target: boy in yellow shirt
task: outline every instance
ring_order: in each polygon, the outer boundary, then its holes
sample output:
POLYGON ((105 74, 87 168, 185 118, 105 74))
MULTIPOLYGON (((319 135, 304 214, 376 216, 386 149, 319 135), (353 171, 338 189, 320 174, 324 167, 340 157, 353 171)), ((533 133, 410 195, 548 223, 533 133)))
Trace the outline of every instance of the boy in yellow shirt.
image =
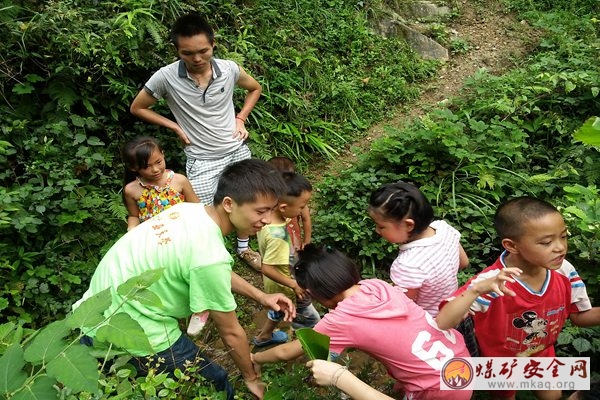
MULTIPOLYGON (((301 215, 312 195, 312 186, 306 178, 294 172, 284 172, 282 175, 287 186, 287 192, 280 199, 279 205, 273 213, 273 217, 271 223, 263 227, 257 234, 259 249, 262 259, 262 270, 265 293, 283 293, 296 303, 297 310, 296 317, 292 323, 292 328, 297 329, 303 327, 313 327, 320 319, 318 312, 312 304, 310 296, 299 286, 294 278, 293 267, 297 260, 297 251, 302 248, 302 243, 294 243, 296 236, 290 230, 289 221, 301 215)), ((284 314, 270 310, 267 314, 267 321, 257 336, 252 340, 257 347, 285 343, 289 337, 284 331, 275 330, 284 314)))

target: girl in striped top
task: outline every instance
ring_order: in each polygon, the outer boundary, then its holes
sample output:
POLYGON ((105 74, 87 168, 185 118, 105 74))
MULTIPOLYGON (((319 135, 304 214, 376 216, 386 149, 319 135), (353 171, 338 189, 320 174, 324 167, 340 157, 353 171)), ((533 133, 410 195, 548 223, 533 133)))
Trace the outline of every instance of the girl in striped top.
POLYGON ((434 317, 439 313, 438 305, 444 299, 458 289, 457 272, 468 265, 468 258, 460 243, 460 233, 443 220, 435 220, 432 206, 419 189, 411 184, 400 181, 395 183, 384 185, 371 194, 368 213, 376 225, 376 232, 391 243, 400 244, 399 255, 392 264, 390 270, 390 278, 398 286, 406 290, 406 295, 434 317))

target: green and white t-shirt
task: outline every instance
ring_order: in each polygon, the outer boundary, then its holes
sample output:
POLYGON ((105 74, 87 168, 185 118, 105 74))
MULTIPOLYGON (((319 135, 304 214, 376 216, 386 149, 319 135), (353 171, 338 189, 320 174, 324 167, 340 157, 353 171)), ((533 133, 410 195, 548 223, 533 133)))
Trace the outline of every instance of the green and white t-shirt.
MULTIPOLYGON (((180 203, 166 210, 131 230, 115 243, 99 264, 91 280, 90 286, 81 300, 74 305, 76 309, 82 301, 107 288, 111 288, 113 301, 111 306, 104 314, 108 316, 123 302, 123 298, 116 292, 116 288, 125 281, 148 270, 164 268, 163 277, 149 288, 161 299, 162 308, 148 307, 136 301, 130 301, 119 310, 128 314, 142 326, 155 352, 159 352, 170 347, 182 334, 177 320, 188 316, 192 313, 207 310, 226 312, 235 310, 236 304, 231 289, 231 270, 233 259, 225 247, 221 230, 206 212, 203 203, 180 203)), ((136 355, 148 355, 133 348, 127 350, 136 355)), ((88 334, 93 337, 94 332, 88 334)))

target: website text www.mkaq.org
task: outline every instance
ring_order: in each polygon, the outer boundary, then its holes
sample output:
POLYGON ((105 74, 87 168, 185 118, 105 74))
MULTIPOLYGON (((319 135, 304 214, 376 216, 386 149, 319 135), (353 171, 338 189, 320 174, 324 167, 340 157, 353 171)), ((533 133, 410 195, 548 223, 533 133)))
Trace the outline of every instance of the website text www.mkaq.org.
POLYGON ((488 390, 575 390, 575 382, 571 381, 542 381, 530 380, 528 381, 520 381, 516 382, 512 381, 501 382, 495 381, 487 381, 488 390))

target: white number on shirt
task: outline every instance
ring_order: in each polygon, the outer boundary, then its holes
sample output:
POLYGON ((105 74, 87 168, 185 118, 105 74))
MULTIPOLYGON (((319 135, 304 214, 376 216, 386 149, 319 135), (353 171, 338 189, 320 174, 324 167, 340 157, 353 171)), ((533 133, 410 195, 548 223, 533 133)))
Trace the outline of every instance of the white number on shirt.
MULTIPOLYGON (((449 360, 454 357, 454 352, 439 340, 434 341, 428 351, 423 347, 431 340, 431 334, 426 331, 420 331, 413 343, 411 351, 416 356, 425 362, 434 369, 440 371, 445 363, 449 360), (438 359, 438 353, 441 354, 442 358, 438 359)), ((430 326, 443 333, 446 339, 453 344, 456 344, 456 337, 453 331, 439 329, 433 317, 428 313, 426 313, 426 319, 430 326)))

